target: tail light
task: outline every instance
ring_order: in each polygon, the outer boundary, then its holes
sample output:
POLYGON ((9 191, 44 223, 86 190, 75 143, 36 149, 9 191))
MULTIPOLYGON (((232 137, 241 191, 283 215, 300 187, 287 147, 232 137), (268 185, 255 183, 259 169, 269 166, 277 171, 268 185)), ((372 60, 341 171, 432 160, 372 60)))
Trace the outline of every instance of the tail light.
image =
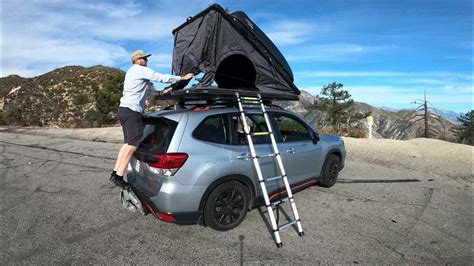
POLYGON ((151 171, 157 174, 167 176, 171 176, 175 174, 184 164, 188 158, 188 154, 184 153, 168 153, 166 154, 160 154, 152 155, 148 163, 151 171))

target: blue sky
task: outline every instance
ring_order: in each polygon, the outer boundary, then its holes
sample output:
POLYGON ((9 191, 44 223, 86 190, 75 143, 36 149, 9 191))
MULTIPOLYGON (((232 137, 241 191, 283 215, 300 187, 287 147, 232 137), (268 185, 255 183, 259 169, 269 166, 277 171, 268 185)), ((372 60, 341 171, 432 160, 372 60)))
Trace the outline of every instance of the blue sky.
POLYGON ((274 41, 288 61, 294 73, 296 86, 317 96, 323 86, 334 81, 342 83, 355 99, 378 107, 407 108, 418 107, 410 102, 422 98, 425 89, 428 99, 435 107, 465 113, 473 108, 472 66, 473 62, 472 20, 473 6, 470 0, 439 1, 435 0, 351 1, 334 0, 330 1, 183 1, 179 0, 149 1, 119 1, 1 0, 1 76, 16 74, 27 77, 36 76, 66 65, 80 65, 84 66, 103 65, 117 67, 125 70, 130 66, 129 55, 134 49, 143 49, 153 54, 148 65, 159 72, 170 73, 173 38, 171 31, 187 18, 216 2, 232 11, 243 10, 274 41))

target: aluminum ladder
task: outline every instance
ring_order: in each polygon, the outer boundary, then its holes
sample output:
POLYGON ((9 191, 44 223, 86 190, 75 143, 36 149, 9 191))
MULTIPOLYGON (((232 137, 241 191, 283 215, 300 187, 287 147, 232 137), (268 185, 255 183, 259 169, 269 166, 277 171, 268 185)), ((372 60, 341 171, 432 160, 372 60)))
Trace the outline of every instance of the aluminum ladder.
POLYGON ((272 228, 275 241, 278 248, 282 247, 283 244, 280 237, 280 230, 291 227, 291 226, 296 224, 298 235, 303 237, 304 233, 293 195, 290 187, 285 169, 283 165, 280 153, 278 149, 277 145, 270 121, 260 94, 256 97, 241 97, 236 91, 237 101, 245 134, 247 138, 254 166, 258 177, 264 200, 271 223, 272 228), (244 111, 243 104, 250 105, 260 105, 264 117, 268 132, 250 132, 250 129, 246 120, 246 112, 244 111), (270 202, 268 191, 265 183, 280 179, 284 181, 287 197, 281 199, 274 202, 270 202), (259 160, 268 157, 275 157, 279 167, 281 175, 268 178, 263 178, 259 160), (273 207, 277 207, 281 204, 289 200, 294 218, 295 219, 279 226, 275 218, 273 207), (263 136, 268 134, 270 137, 274 153, 266 155, 257 155, 254 146, 252 136, 263 136))

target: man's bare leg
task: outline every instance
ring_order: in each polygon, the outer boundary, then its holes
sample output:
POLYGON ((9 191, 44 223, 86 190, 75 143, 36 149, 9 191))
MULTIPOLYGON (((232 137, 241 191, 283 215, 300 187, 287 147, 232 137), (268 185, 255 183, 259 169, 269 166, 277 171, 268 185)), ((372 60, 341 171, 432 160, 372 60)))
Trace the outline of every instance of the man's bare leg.
POLYGON ((127 183, 124 181, 123 177, 126 170, 128 166, 130 160, 133 154, 136 150, 136 147, 131 145, 125 144, 121 147, 121 148, 117 157, 117 161, 115 165, 113 173, 111 174, 110 181, 116 185, 120 187, 125 188, 127 187, 127 183))
POLYGON ((122 176, 123 176, 127 168, 131 158, 135 151, 136 151, 137 147, 126 144, 125 144, 123 148, 120 151, 116 169, 117 175, 122 176))
POLYGON ((119 170, 120 162, 124 160, 123 159, 127 145, 128 144, 123 144, 121 148, 118 153, 116 163, 113 170, 115 171, 113 172, 117 172, 118 168, 119 170))

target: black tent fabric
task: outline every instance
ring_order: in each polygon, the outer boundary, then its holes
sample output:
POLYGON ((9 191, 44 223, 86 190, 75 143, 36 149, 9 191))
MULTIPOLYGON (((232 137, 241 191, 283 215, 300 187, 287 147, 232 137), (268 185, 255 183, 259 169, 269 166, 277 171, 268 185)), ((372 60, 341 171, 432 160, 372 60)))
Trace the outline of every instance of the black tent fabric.
MULTIPOLYGON (((173 31, 175 41, 173 55, 173 72, 178 75, 183 75, 190 72, 204 74, 196 88, 211 88, 214 81, 219 89, 240 90, 257 92, 263 95, 276 95, 279 99, 297 100, 300 92, 293 82, 293 75, 289 65, 281 53, 267 36, 241 11, 230 14, 220 6, 216 4, 211 6, 188 20, 173 31)), ((184 88, 188 83, 178 83, 174 88, 178 90, 184 88)))

